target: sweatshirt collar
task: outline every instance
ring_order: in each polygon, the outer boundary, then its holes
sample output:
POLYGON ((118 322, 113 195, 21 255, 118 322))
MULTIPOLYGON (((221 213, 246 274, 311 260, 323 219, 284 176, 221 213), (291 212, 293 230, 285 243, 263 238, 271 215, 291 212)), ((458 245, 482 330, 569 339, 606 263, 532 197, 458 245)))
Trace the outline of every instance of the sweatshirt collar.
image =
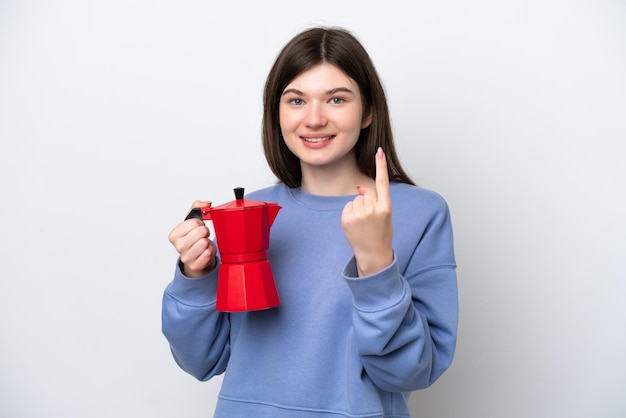
POLYGON ((330 211, 337 210, 343 210, 344 206, 350 201, 354 200, 357 194, 340 196, 329 196, 315 195, 307 192, 300 188, 290 188, 288 191, 292 198, 301 205, 316 210, 326 210, 330 211))

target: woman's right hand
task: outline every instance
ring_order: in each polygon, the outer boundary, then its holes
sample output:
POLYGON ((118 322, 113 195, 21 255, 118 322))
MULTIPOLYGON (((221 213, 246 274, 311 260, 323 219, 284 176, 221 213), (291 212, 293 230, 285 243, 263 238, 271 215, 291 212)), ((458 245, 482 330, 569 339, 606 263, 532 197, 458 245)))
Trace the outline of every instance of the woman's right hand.
MULTIPOLYGON (((199 278, 204 276, 217 267, 217 249, 213 240, 209 239, 210 231, 203 221, 193 218, 184 221, 175 227, 170 233, 168 238, 179 254, 182 265, 182 273, 186 276, 192 278, 199 278)), ((210 202, 196 201, 192 204, 192 208, 205 207, 211 204, 210 202)))

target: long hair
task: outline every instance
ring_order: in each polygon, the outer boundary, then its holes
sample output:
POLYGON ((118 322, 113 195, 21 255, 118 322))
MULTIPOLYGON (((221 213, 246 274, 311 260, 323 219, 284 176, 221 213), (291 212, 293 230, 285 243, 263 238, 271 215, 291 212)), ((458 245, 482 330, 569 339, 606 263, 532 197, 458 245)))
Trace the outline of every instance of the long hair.
POLYGON ((279 114, 280 98, 287 85, 301 73, 321 63, 329 63, 339 68, 359 86, 363 106, 364 116, 371 112, 372 120, 369 126, 361 130, 355 149, 358 168, 365 174, 374 179, 376 170, 374 156, 378 147, 382 147, 387 155, 389 179, 410 184, 415 184, 401 167, 394 145, 388 106, 384 90, 370 57, 362 45, 351 33, 341 28, 316 27, 304 31, 292 38, 284 47, 273 64, 266 81, 263 100, 264 104, 262 127, 262 139, 265 156, 270 168, 277 178, 291 188, 301 186, 302 174, 299 159, 286 146, 280 127, 279 114))

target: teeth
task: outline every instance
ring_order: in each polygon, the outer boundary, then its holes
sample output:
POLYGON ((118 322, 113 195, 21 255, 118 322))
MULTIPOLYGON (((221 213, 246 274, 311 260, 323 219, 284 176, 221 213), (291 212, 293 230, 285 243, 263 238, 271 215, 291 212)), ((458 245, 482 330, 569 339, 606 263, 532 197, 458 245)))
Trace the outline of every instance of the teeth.
POLYGON ((305 141, 311 143, 319 143, 325 141, 330 140, 331 137, 329 135, 328 137, 314 138, 304 138, 305 141))

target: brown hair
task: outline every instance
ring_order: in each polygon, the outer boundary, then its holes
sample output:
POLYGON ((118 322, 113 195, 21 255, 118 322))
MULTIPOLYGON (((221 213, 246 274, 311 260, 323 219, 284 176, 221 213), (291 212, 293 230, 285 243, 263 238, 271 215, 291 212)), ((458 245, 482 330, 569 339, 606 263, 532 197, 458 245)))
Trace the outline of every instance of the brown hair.
POLYGON ((301 73, 321 63, 329 63, 339 68, 359 85, 365 117, 371 110, 373 120, 368 127, 362 129, 355 148, 356 157, 358 166, 365 175, 375 179, 375 161, 374 156, 379 145, 383 148, 387 156, 389 175, 390 179, 404 183, 415 184, 404 171, 401 166, 395 150, 387 102, 383 87, 369 55, 357 39, 345 29, 336 28, 315 27, 304 31, 294 37, 282 49, 269 73, 264 90, 264 106, 262 128, 262 141, 267 162, 273 173, 289 187, 300 187, 302 175, 299 159, 289 150, 283 139, 279 119, 279 108, 280 98, 287 85, 301 73))

